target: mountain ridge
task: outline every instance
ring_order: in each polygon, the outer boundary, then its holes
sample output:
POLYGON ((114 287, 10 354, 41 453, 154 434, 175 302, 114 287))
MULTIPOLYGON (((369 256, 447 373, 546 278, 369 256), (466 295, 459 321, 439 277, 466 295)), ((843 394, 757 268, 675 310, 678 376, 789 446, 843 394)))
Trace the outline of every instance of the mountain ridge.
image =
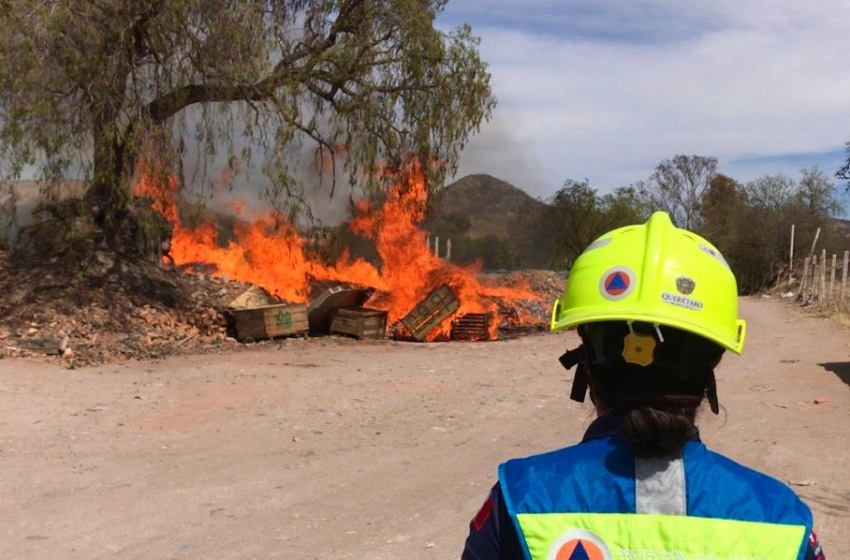
POLYGON ((440 238, 453 240, 453 256, 461 265, 481 259, 485 268, 548 268, 550 244, 543 234, 544 228, 540 227, 538 217, 547 204, 532 197, 519 187, 491 175, 480 173, 465 176, 446 186, 433 203, 428 217, 422 224, 423 229, 440 238))

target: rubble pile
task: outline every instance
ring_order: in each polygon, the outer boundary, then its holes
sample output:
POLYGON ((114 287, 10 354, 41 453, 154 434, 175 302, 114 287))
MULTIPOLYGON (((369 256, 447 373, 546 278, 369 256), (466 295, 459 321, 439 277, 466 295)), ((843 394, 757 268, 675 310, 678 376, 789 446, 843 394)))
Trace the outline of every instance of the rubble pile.
MULTIPOLYGON (((234 333, 229 306, 258 290, 252 285, 171 267, 164 267, 150 260, 126 261, 117 259, 106 251, 96 251, 84 266, 72 266, 58 257, 26 262, 24 266, 9 263, 8 253, 0 252, 0 357, 54 356, 69 368, 135 359, 153 359, 172 355, 217 352, 242 348, 234 333)), ((563 293, 564 275, 549 271, 534 270, 510 273, 484 274, 486 281, 503 287, 526 282, 541 299, 498 304, 504 321, 498 326, 503 334, 518 334, 547 328, 552 302, 563 293)))
POLYGON ((68 367, 108 363, 131 359, 151 359, 169 355, 217 351, 238 346, 229 333, 225 312, 227 304, 251 286, 246 284, 161 266, 148 260, 129 262, 117 260, 106 251, 95 253, 85 267, 71 266, 57 258, 11 266, 6 253, 0 253, 0 358, 34 355, 56 355, 68 367))
POLYGON ((534 269, 505 273, 486 273, 482 275, 485 281, 502 286, 510 286, 520 284, 527 284, 533 292, 539 296, 539 300, 517 300, 507 304, 497 301, 502 319, 499 329, 504 334, 518 334, 524 332, 546 330, 549 326, 552 306, 555 300, 562 297, 567 276, 565 272, 558 272, 534 269))

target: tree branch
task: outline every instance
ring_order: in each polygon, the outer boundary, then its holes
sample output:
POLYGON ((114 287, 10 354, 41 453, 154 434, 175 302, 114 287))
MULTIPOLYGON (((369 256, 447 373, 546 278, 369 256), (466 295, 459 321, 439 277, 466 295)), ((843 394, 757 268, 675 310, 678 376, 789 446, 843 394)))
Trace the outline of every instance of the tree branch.
POLYGON ((130 29, 133 39, 133 46, 136 55, 143 58, 152 52, 146 43, 147 37, 147 26, 151 20, 160 14, 165 5, 165 0, 158 0, 153 3, 134 20, 130 29))
MULTIPOLYGON (((333 47, 341 33, 357 33, 363 24, 362 7, 366 0, 349 0, 342 7, 338 16, 332 25, 327 36, 323 41, 314 44, 302 43, 287 56, 277 63, 269 75, 255 84, 230 85, 190 84, 176 89, 154 100, 147 105, 145 112, 153 122, 161 123, 175 115, 179 111, 191 105, 198 103, 245 101, 256 102, 271 99, 276 89, 285 84, 297 62, 306 58, 317 56, 333 47)), ((319 95, 326 99, 334 94, 319 95)))

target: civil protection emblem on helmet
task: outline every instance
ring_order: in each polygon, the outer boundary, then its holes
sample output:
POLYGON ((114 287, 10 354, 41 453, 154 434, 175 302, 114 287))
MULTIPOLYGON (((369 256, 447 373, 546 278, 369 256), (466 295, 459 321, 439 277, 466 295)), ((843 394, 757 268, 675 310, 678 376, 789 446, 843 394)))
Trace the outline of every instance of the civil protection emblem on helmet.
POLYGON ((682 276, 676 279, 676 285, 677 289, 680 293, 684 295, 688 295, 692 294, 695 288, 695 281, 690 278, 682 276))
POLYGON ((598 536, 591 532, 583 529, 573 529, 561 535, 549 549, 547 560, 612 560, 612 556, 607 546, 598 536))
POLYGON ((599 288, 602 297, 610 301, 616 301, 624 299, 631 294, 635 286, 635 276, 631 269, 621 266, 610 268, 600 277, 599 288))

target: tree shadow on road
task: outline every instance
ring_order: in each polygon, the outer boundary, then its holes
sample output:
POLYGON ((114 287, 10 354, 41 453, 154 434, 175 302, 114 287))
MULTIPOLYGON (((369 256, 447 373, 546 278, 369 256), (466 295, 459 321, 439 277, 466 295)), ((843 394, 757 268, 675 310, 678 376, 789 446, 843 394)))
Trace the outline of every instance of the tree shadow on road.
POLYGON ((833 373, 842 381, 850 387, 850 362, 829 362, 827 363, 820 363, 818 365, 833 373))

